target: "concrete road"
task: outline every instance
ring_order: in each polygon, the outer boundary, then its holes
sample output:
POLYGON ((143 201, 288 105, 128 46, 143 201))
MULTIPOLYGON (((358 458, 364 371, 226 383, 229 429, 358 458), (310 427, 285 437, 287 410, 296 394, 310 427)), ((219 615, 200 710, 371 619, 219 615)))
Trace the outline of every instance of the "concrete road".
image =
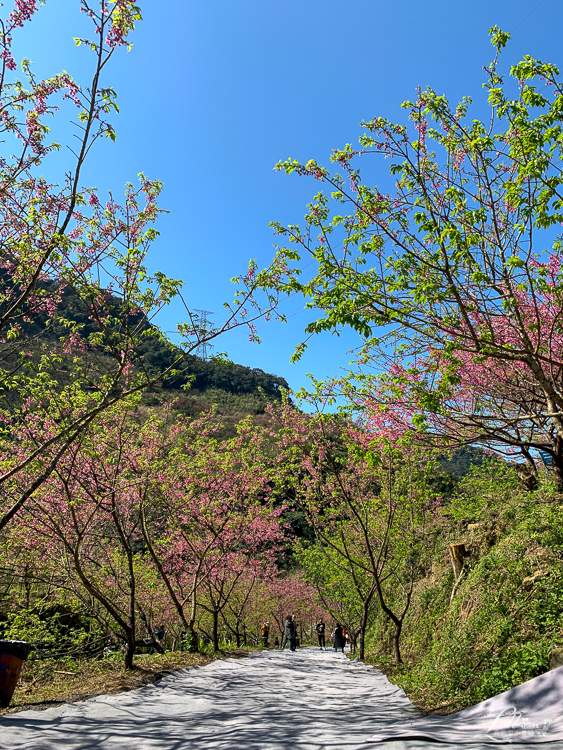
MULTIPOLYGON (((366 740, 385 725, 414 718, 420 714, 400 689, 393 685, 377 670, 349 660, 341 654, 304 647, 295 653, 272 651, 251 654, 248 658, 217 661, 201 668, 191 667, 136 691, 99 697, 38 712, 28 711, 0 718, 0 749, 5 750, 277 750, 377 750, 438 750, 446 745, 414 740, 371 744, 366 740)), ((563 743, 518 745, 519 750, 563 750, 563 743)), ((465 750, 485 750, 492 745, 464 744, 465 750)))

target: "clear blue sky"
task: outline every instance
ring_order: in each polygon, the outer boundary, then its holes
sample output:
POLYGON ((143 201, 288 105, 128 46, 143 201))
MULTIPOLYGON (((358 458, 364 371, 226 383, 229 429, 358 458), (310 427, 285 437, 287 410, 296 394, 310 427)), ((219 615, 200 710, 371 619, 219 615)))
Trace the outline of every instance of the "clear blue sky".
MULTIPOLYGON (((144 19, 133 36, 134 50, 120 53, 105 80, 117 90, 121 113, 115 120, 117 142, 104 142, 92 156, 83 183, 120 194, 123 184, 141 172, 165 182, 160 204, 171 212, 160 220, 160 236, 152 253, 151 266, 185 282, 185 295, 190 305, 220 313, 223 301, 231 297, 230 278, 243 271, 250 257, 267 264, 275 240, 267 224, 272 220, 297 224, 319 184, 273 172, 275 161, 287 157, 328 162, 331 149, 358 140, 360 120, 380 115, 401 121, 400 102, 412 96, 416 85, 429 86, 455 100, 465 94, 481 99, 482 66, 492 58, 487 32, 494 23, 513 35, 504 57, 506 66, 526 53, 562 65, 563 0, 394 0, 139 0, 144 19)), ((284 376, 295 389, 307 383, 307 371, 319 378, 336 374, 349 358, 345 352, 357 343, 353 335, 317 339, 299 365, 291 365, 288 360, 305 321, 301 303, 294 298, 285 305, 289 323, 261 325, 262 345, 249 344, 242 333, 234 333, 221 344, 234 361, 284 376)), ((73 37, 86 33, 87 21, 78 11, 78 0, 48 0, 33 23, 15 37, 15 51, 32 59, 39 75, 51 75, 63 68, 84 83, 92 60, 87 52, 74 46, 73 37)), ((173 330, 181 312, 174 306, 158 321, 165 330, 173 330)))

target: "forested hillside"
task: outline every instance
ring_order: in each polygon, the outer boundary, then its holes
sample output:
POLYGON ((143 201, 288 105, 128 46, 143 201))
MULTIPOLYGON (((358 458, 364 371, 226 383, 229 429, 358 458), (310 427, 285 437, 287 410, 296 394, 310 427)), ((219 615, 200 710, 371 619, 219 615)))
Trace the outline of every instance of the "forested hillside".
MULTIPOLYGON (((251 368, 220 359, 204 359, 194 354, 182 355, 180 350, 161 335, 157 327, 148 322, 141 314, 129 315, 129 327, 140 330, 135 349, 135 367, 145 371, 150 378, 157 378, 157 383, 146 392, 143 400, 146 405, 155 406, 176 400, 175 408, 181 412, 194 415, 215 404, 223 416, 243 416, 263 413, 268 400, 280 400, 282 390, 288 390, 289 386, 285 379, 256 368, 251 368), (175 365, 174 374, 158 379, 159 374, 167 371, 175 365)), ((60 297, 53 315, 34 316, 25 326, 27 336, 48 341, 55 345, 66 337, 70 328, 75 329, 88 344, 89 349, 101 354, 106 351, 105 341, 98 336, 98 327, 87 305, 71 288, 66 287, 60 297)), ((108 316, 114 327, 123 325, 123 305, 120 299, 106 293, 100 315, 108 316)), ((39 286, 53 296, 55 291, 52 284, 45 283, 39 286)))

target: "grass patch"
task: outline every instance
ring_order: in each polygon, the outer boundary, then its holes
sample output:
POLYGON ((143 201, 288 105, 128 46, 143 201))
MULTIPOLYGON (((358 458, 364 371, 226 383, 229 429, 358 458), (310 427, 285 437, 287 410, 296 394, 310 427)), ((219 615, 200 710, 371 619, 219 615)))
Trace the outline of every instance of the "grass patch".
POLYGON ((399 666, 395 665, 391 657, 386 658, 379 655, 367 653, 364 662, 382 671, 390 682, 403 688, 409 699, 416 707, 428 714, 448 715, 464 709, 475 703, 466 695, 454 694, 444 698, 436 689, 434 685, 426 685, 414 682, 408 678, 415 665, 406 662, 399 666))

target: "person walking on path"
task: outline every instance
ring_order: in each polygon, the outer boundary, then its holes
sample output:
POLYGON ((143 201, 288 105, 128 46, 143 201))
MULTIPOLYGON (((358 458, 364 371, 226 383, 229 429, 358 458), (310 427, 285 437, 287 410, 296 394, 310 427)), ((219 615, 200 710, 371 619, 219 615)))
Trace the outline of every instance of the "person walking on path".
POLYGON ((291 620, 292 628, 292 634, 290 637, 290 651, 296 651, 297 645, 297 624, 295 616, 292 616, 292 622, 291 620))
POLYGON ((282 642, 281 646, 281 650, 284 650, 286 643, 290 643, 290 640, 292 636, 293 630, 293 623, 292 616, 288 615, 284 623, 284 628, 282 642))
POLYGON ((325 631, 326 627, 324 621, 320 620, 316 626, 316 631, 320 648, 323 650, 326 648, 325 641, 325 631))
POLYGON ((339 623, 337 623, 334 632, 334 648, 336 653, 340 647, 344 653, 345 640, 343 634, 343 629, 339 623))
POLYGON ((263 643, 264 647, 268 648, 269 642, 269 637, 270 627, 268 622, 264 623, 261 629, 263 643))

